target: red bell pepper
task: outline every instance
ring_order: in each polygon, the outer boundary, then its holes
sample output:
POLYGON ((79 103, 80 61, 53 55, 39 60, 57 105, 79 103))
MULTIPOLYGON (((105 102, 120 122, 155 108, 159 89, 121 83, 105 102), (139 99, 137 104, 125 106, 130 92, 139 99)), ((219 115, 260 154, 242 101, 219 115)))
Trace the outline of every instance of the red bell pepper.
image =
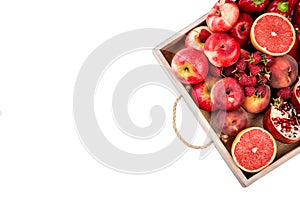
POLYGON ((269 2, 269 0, 239 0, 237 3, 238 7, 243 11, 247 13, 255 13, 260 12, 266 8, 269 2))
POLYGON ((294 13, 294 11, 296 7, 299 0, 275 0, 271 2, 270 3, 268 7, 265 12, 273 12, 278 13, 284 16, 290 20, 291 21, 292 21, 294 13))
POLYGON ((298 3, 294 11, 293 22, 294 25, 299 26, 300 26, 300 1, 298 1, 298 3))
POLYGON ((295 58, 296 61, 299 62, 300 62, 300 34, 299 30, 300 31, 298 27, 297 26, 295 27, 296 33, 296 40, 294 45, 290 52, 288 54, 295 58))

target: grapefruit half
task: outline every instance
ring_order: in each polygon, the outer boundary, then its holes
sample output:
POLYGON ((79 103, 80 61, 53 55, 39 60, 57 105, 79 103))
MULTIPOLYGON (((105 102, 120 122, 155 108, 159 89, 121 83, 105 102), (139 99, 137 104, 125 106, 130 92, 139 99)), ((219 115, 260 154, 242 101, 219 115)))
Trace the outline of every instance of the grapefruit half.
POLYGON ((232 145, 231 150, 232 156, 234 161, 237 165, 240 168, 244 171, 248 172, 253 173, 257 172, 263 169, 273 162, 275 158, 277 151, 277 145, 272 135, 266 130, 260 127, 252 127, 245 129, 238 134, 235 139, 232 145))
POLYGON ((287 54, 293 47, 296 40, 296 35, 295 30, 293 26, 289 20, 285 17, 277 13, 273 13, 265 13, 259 16, 254 22, 251 28, 250 35, 251 41, 254 47, 258 50, 264 53, 268 54, 272 56, 281 56, 287 54))

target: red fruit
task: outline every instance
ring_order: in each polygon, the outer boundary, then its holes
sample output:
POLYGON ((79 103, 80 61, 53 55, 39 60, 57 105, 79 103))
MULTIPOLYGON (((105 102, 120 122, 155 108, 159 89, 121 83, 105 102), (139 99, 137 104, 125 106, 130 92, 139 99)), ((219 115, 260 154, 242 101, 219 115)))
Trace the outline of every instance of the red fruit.
POLYGON ((259 88, 263 86, 259 86, 257 89, 257 91, 251 96, 246 96, 242 106, 247 112, 255 114, 263 112, 269 105, 271 97, 271 91, 269 86, 264 86, 263 88, 265 89, 259 88))
POLYGON ((250 54, 247 50, 243 49, 241 49, 240 59, 243 59, 245 62, 248 58, 249 59, 250 54))
POLYGON ((238 42, 233 38, 227 34, 225 33, 213 33, 206 41, 206 42, 203 48, 205 54, 209 60, 214 66, 219 67, 227 67, 233 65, 239 59, 240 53, 240 46, 238 42))
POLYGON ((262 75, 258 77, 257 83, 261 85, 265 85, 268 81, 267 78, 263 75, 262 75))
POLYGON ((269 0, 239 0, 238 3, 238 7, 243 11, 247 13, 257 13, 263 11, 268 6, 269 0))
POLYGON ((300 113, 300 78, 297 83, 294 86, 292 90, 292 104, 296 110, 300 113))
POLYGON ((256 64, 249 63, 248 66, 248 68, 252 76, 255 76, 259 74, 261 70, 260 66, 259 66, 256 64))
POLYGON ((271 73, 270 83, 269 83, 272 88, 279 88, 288 87, 292 85, 295 82, 298 75, 298 65, 296 61, 292 56, 288 55, 284 55, 284 56, 275 57, 274 62, 269 68, 269 69, 271 73))
POLYGON ((241 46, 245 46, 249 44, 250 42, 250 32, 253 21, 252 17, 248 14, 244 13, 240 13, 238 20, 231 30, 230 29, 229 33, 233 38, 237 40, 237 41, 241 46))
POLYGON ((240 73, 239 82, 242 86, 250 86, 248 87, 255 86, 256 84, 256 82, 257 80, 255 76, 249 76, 245 73, 240 73))
POLYGON ((198 37, 200 41, 205 42, 206 40, 212 33, 208 28, 207 26, 207 29, 203 29, 199 32, 199 36, 198 37))
POLYGON ((258 86, 257 89, 257 94, 261 97, 265 97, 267 93, 267 88, 269 87, 265 85, 263 86, 258 86))
POLYGON ((264 53, 274 56, 282 56, 288 53, 292 48, 296 40, 296 36, 294 28, 290 21, 286 18, 280 14, 276 13, 267 12, 260 15, 256 18, 251 28, 250 35, 251 41, 253 46, 258 50, 264 53))
POLYGON ((264 128, 268 130, 274 137, 276 139, 284 143, 285 143, 289 144, 294 143, 300 140, 300 128, 299 121, 300 117, 290 103, 284 102, 282 103, 278 98, 265 114, 263 120, 263 124, 264 128))
MULTIPOLYGON (((300 41, 298 38, 295 42, 294 46, 293 47, 289 53, 288 54, 294 57, 297 62, 300 62, 300 41)), ((300 33, 298 31, 297 35, 299 39, 300 36, 300 33)))
POLYGON ((274 0, 273 2, 272 0, 266 9, 265 12, 272 12, 277 13, 285 17, 290 21, 292 21, 293 15, 294 15, 294 11, 297 5, 298 1, 299 0, 274 0))
POLYGON ((231 29, 236 23, 238 19, 239 15, 239 9, 235 3, 233 2, 221 0, 222 1, 217 2, 213 7, 208 13, 206 20, 206 23, 209 28, 212 32, 225 32, 231 29))
POLYGON ((224 134, 231 136, 236 136, 237 134, 248 126, 248 118, 247 114, 244 109, 240 108, 237 108, 239 109, 233 111, 229 111, 219 110, 215 116, 213 116, 214 125, 217 132, 221 132, 224 134))
POLYGON ((258 127, 250 127, 240 132, 236 137, 232 145, 231 149, 231 153, 234 161, 242 170, 250 173, 254 173, 259 171, 265 168, 273 162, 276 156, 277 152, 277 145, 275 140, 271 134, 267 131, 262 128, 258 127))
POLYGON ((211 32, 207 26, 200 26, 195 28, 191 31, 188 34, 185 41, 185 47, 187 48, 192 47, 190 48, 194 48, 198 50, 201 50, 203 47, 207 38, 211 35, 211 32))
POLYGON ((262 54, 262 61, 264 65, 268 68, 274 64, 275 60, 276 59, 272 56, 267 54, 262 54))
POLYGON ((192 87, 192 96, 194 100, 200 109, 211 112, 212 111, 213 111, 216 109, 211 100, 210 91, 212 87, 218 80, 217 78, 209 76, 208 75, 205 79, 205 81, 192 87))
POLYGON ((235 110, 241 106, 244 100, 244 90, 243 88, 238 82, 235 78, 227 77, 222 79, 215 83, 215 84, 212 88, 211 92, 211 96, 213 104, 219 109, 223 110, 227 110, 230 111, 235 110))
POLYGON ((246 61, 249 57, 250 53, 247 51, 243 49, 240 49, 240 56, 238 60, 234 65, 235 66, 237 70, 241 71, 245 71, 247 67, 247 61, 246 61))
POLYGON ((297 3, 299 4, 297 4, 295 9, 294 12, 293 20, 292 21, 294 25, 300 26, 300 2, 297 3))
POLYGON ((250 85, 248 86, 255 86, 257 82, 257 80, 256 76, 250 76, 250 85))
POLYGON ((216 67, 210 64, 209 67, 209 71, 212 76, 216 77, 220 77, 222 74, 222 70, 223 68, 216 67))
POLYGON ((249 76, 244 72, 240 72, 236 74, 236 78, 238 79, 240 84, 243 86, 248 86, 250 81, 249 76))
POLYGON ((205 78, 208 73, 208 61, 202 50, 198 50, 191 48, 185 48, 176 53, 177 54, 173 57, 172 64, 172 69, 175 74, 182 83, 187 84, 196 84, 202 82, 205 78))
POLYGON ((252 53, 249 59, 248 60, 249 63, 255 65, 262 61, 261 53, 262 54, 260 51, 255 51, 257 52, 252 53))
POLYGON ((254 95, 256 91, 257 90, 253 87, 246 87, 244 88, 246 97, 250 97, 254 95))
POLYGON ((233 77, 234 75, 237 71, 236 67, 234 66, 229 66, 231 67, 227 67, 223 68, 222 73, 223 76, 228 77, 233 77))
POLYGON ((243 60, 238 60, 234 65, 237 70, 241 71, 245 71, 247 67, 247 62, 243 60))
POLYGON ((282 88, 276 93, 277 97, 280 97, 286 100, 286 99, 290 99, 292 94, 291 93, 291 89, 288 87, 284 87, 286 88, 282 88))

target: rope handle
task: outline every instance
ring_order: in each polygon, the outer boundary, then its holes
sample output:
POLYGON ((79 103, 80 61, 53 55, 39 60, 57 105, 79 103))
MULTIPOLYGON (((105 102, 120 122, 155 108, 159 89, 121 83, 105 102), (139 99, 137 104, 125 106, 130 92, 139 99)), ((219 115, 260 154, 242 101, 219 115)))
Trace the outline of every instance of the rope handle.
POLYGON ((180 95, 176 100, 174 103, 173 108, 173 128, 177 136, 187 147, 195 149, 204 149, 209 147, 213 142, 214 141, 211 141, 203 146, 198 146, 191 144, 184 139, 181 135, 178 129, 177 128, 176 120, 177 116, 176 117, 177 106, 179 102, 182 98, 184 96, 180 95))

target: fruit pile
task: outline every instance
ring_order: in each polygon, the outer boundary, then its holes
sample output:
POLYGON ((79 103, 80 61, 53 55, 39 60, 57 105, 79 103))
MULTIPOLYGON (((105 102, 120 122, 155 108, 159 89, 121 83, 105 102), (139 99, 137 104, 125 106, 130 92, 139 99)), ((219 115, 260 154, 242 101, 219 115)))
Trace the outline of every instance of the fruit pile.
POLYGON ((188 32, 185 41, 185 47, 177 52, 173 58, 171 64, 173 72, 183 84, 188 84, 192 86, 191 95, 199 108, 212 114, 212 125, 217 131, 230 137, 234 137, 234 141, 231 146, 231 153, 236 164, 243 170, 249 172, 257 172, 269 165, 275 158, 277 149, 275 140, 283 143, 290 144, 300 141, 300 81, 297 81, 300 58, 300 33, 297 29, 300 25, 300 0, 219 0, 207 14, 205 23, 188 32), (249 126, 249 115, 254 116, 263 116, 261 120, 264 127, 249 126))

